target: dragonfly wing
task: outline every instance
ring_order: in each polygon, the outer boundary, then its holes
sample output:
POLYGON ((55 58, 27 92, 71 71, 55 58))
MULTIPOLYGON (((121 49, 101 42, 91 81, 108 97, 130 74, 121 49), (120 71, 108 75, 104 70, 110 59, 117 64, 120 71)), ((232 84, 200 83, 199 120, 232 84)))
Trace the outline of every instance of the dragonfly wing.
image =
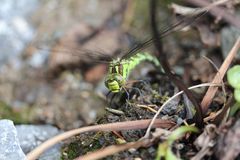
MULTIPOLYGON (((163 38, 167 36, 175 31, 176 31, 180 30, 189 25, 193 23, 198 19, 207 13, 207 11, 196 14, 193 14, 189 16, 187 16, 183 18, 177 22, 173 24, 162 29, 161 30, 160 34, 160 38, 163 38)), ((155 39, 154 38, 150 38, 141 43, 137 44, 137 45, 128 51, 121 59, 127 59, 138 53, 140 51, 150 46, 155 39)))
MULTIPOLYGON (((38 47, 38 49, 43 50, 50 52, 50 56, 49 63, 58 63, 59 65, 66 64, 64 61, 67 60, 67 64, 72 63, 81 62, 81 61, 93 64, 97 63, 109 63, 115 57, 113 57, 118 50, 127 44, 126 42, 122 40, 122 34, 119 30, 114 28, 110 29, 105 29, 103 30, 95 36, 88 40, 83 43, 81 42, 84 37, 86 37, 84 33, 88 31, 89 27, 80 27, 83 25, 77 25, 72 28, 63 35, 53 47, 52 47, 51 43, 47 43, 45 48, 41 47, 38 47), (104 47, 104 51, 100 50, 104 47)), ((39 42, 33 46, 43 46, 45 43, 39 42)))
POLYGON ((42 51, 46 51, 50 53, 50 64, 52 60, 53 61, 56 61, 56 63, 60 63, 59 64, 67 62, 68 63, 74 62, 78 62, 83 61, 81 62, 97 63, 108 63, 112 61, 112 57, 110 54, 104 53, 100 51, 94 51, 77 47, 79 48, 75 47, 75 48, 71 46, 61 45, 56 45, 56 46, 51 49, 50 49, 47 47, 37 47, 38 50, 42 51))

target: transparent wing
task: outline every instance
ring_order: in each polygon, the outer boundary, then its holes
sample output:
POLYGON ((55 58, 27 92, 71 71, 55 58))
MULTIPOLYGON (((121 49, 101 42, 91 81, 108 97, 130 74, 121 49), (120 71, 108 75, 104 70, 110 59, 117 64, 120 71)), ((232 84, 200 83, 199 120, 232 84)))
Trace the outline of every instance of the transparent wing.
POLYGON ((56 47, 52 47, 54 48, 50 49, 47 47, 37 47, 37 49, 42 50, 49 51, 47 52, 58 54, 63 54, 67 56, 74 56, 71 58, 75 59, 74 58, 78 59, 82 61, 94 63, 110 63, 113 59, 113 57, 109 54, 99 51, 94 51, 86 49, 71 46, 67 46, 62 44, 56 47))
MULTIPOLYGON (((194 22, 201 17, 207 13, 207 11, 206 11, 196 14, 191 14, 193 15, 189 16, 183 18, 177 22, 167 27, 163 28, 161 32, 160 33, 160 38, 163 38, 167 36, 175 31, 176 31, 180 30, 188 25, 192 24, 194 22)), ((140 51, 148 47, 152 44, 155 39, 154 38, 150 38, 141 43, 137 44, 136 46, 131 49, 122 56, 121 60, 130 58, 131 57, 136 54, 140 51)))
MULTIPOLYGON (((53 49, 49 49, 41 47, 37 47, 42 50, 47 50, 50 52, 56 52, 64 54, 69 54, 84 61, 94 63, 110 63, 114 58, 115 57, 110 55, 115 55, 117 54, 108 54, 104 52, 98 51, 94 51, 87 49, 81 48, 81 46, 79 47, 67 46, 63 44, 60 44, 59 47, 54 47, 53 49)), ((162 29, 162 32, 160 32, 160 38, 163 38, 167 36, 173 32, 176 31, 180 30, 188 25, 192 24, 193 23, 198 19, 205 14, 206 14, 206 12, 202 12, 197 14, 192 14, 191 16, 187 16, 181 19, 177 22, 173 24, 162 29)), ((131 57, 136 54, 140 51, 148 47, 153 44, 154 38, 150 38, 141 43, 137 44, 137 45, 130 49, 124 54, 122 54, 121 60, 130 58, 131 57)), ((118 52, 120 51, 115 51, 118 52)))

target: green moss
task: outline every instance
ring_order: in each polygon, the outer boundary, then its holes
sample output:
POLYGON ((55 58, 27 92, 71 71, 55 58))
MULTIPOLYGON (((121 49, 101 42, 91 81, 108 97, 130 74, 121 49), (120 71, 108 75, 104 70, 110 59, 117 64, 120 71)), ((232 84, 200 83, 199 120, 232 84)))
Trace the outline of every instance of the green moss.
POLYGON ((94 133, 82 134, 80 136, 76 136, 74 140, 69 144, 65 147, 63 148, 62 155, 62 160, 66 160, 64 159, 70 160, 74 159, 82 155, 89 153, 113 144, 116 144, 116 137, 110 132, 98 132, 96 133, 92 132, 94 133))
POLYGON ((5 103, 1 101, 0 102, 0 119, 9 119, 11 120, 16 124, 29 123, 31 119, 30 112, 31 112, 29 108, 30 107, 21 107, 21 109, 17 109, 19 110, 13 108, 5 103))
POLYGON ((71 143, 70 143, 65 151, 62 152, 62 156, 61 158, 62 160, 69 159, 73 159, 79 156, 81 154, 79 153, 81 149, 80 148, 80 144, 77 142, 73 142, 71 143))

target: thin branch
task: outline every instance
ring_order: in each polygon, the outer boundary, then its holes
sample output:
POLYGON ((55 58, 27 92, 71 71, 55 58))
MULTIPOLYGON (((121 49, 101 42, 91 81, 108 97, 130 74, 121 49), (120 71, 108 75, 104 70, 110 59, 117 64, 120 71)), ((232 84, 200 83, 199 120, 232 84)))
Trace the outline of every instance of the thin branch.
MULTIPOLYGON (((226 103, 227 99, 227 94, 225 88, 225 87, 223 79, 219 79, 220 82, 221 80, 222 89, 224 97, 224 105, 226 103)), ((205 56, 202 56, 203 58, 207 60, 210 64, 212 64, 215 69, 217 72, 218 75, 219 73, 219 69, 216 65, 212 60, 205 56)))
MULTIPOLYGON (((75 135, 86 132, 95 131, 115 131, 126 130, 143 129, 147 128, 151 121, 151 119, 147 119, 145 120, 141 120, 131 121, 121 122, 106 124, 102 124, 93 126, 89 126, 71 130, 58 135, 46 141, 29 153, 27 155, 27 160, 34 160, 38 158, 44 151, 56 144, 75 135)), ((157 127, 166 128, 170 128, 176 124, 172 121, 159 119, 155 121, 154 126, 154 127, 159 128, 157 127)))
MULTIPOLYGON (((235 43, 233 47, 226 58, 225 59, 222 65, 219 70, 219 71, 215 76, 212 82, 213 83, 221 83, 222 80, 224 76, 232 61, 236 55, 240 46, 240 36, 235 43)), ((206 113, 208 109, 208 107, 212 101, 218 88, 219 87, 210 86, 212 87, 209 87, 201 103, 201 108, 202 106, 203 113, 206 113)))
POLYGON ((81 156, 75 159, 78 160, 95 160, 103 158, 107 156, 109 156, 131 148, 135 148, 136 149, 142 146, 146 145, 147 142, 151 140, 149 140, 144 139, 146 140, 135 141, 137 142, 132 142, 120 145, 115 145, 109 146, 103 149, 101 149, 97 151, 87 154, 83 156, 81 156))

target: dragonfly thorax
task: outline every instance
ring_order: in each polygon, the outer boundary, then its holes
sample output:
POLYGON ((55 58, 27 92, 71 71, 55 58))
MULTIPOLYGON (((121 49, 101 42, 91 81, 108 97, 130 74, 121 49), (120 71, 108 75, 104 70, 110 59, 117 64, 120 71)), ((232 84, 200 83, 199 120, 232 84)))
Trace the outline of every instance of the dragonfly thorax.
POLYGON ((109 66, 108 71, 109 72, 105 80, 105 85, 111 92, 115 92, 115 93, 120 91, 125 83, 126 79, 126 77, 124 77, 124 73, 122 72, 124 72, 123 67, 124 67, 120 60, 115 60, 117 61, 113 61, 109 66))

